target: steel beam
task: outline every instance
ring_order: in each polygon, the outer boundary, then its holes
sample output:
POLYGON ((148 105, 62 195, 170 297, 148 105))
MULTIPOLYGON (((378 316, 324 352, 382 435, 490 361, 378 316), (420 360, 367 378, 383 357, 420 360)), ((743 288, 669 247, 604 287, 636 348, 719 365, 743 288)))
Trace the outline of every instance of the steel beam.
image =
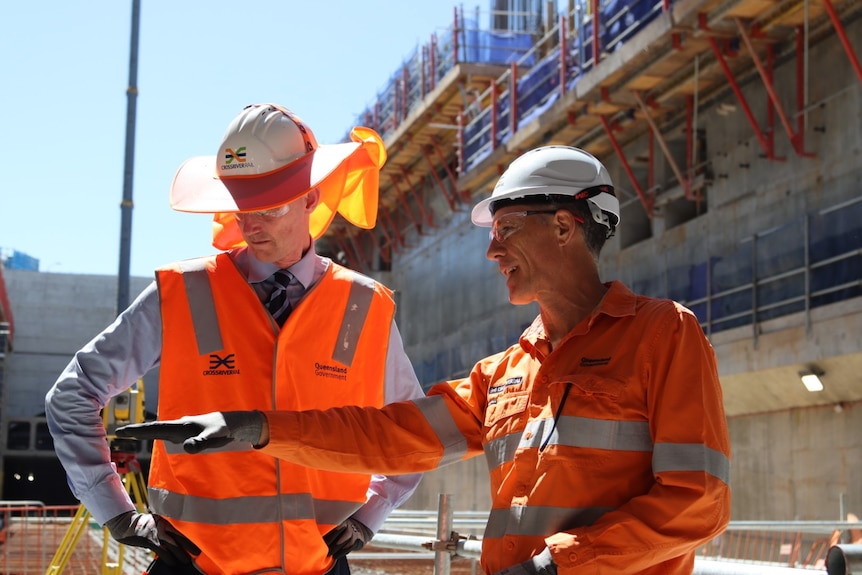
POLYGON ((613 130, 606 116, 600 114, 600 118, 608 137, 622 164, 649 218, 653 218, 653 202, 652 198, 647 197, 636 178, 621 147, 613 134, 613 130))

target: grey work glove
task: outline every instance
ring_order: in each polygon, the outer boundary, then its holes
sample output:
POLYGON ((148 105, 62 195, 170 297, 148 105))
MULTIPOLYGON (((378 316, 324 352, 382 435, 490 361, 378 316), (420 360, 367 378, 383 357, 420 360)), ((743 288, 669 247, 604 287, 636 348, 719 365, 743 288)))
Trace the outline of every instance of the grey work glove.
POLYGON ((165 519, 157 515, 132 511, 127 511, 107 521, 104 526, 115 540, 126 545, 147 548, 154 552, 169 566, 174 566, 192 563, 191 555, 198 555, 201 551, 194 543, 177 530, 165 519))
POLYGON ((499 571, 495 575, 557 575, 557 567, 551 556, 550 550, 546 547, 541 553, 524 562, 515 565, 499 571))
POLYGON ((233 441, 249 442, 253 445, 259 443, 265 415, 258 411, 228 411, 226 412, 214 412, 193 416, 185 416, 177 420, 157 421, 147 423, 127 425, 116 429, 116 437, 142 439, 159 439, 183 445, 184 451, 195 454, 205 450, 221 447, 233 441))
POLYGON ((329 549, 327 554, 337 560, 351 552, 360 549, 373 538, 373 534, 370 529, 356 519, 349 518, 323 536, 323 538, 329 549))

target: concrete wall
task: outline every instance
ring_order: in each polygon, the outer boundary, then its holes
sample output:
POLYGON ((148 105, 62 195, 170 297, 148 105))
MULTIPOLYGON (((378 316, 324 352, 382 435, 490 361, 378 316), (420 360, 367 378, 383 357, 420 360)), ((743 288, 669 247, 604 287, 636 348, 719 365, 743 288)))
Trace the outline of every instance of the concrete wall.
POLYGON ((732 455, 731 475, 733 490, 732 520, 842 520, 848 512, 862 514, 862 402, 839 407, 831 406, 788 410, 765 414, 735 417, 730 420, 732 455))
MULTIPOLYGON (((4 274, 16 325, 12 352, 7 357, 7 363, 4 414, 9 417, 29 417, 43 413, 45 394, 78 350, 111 323, 116 318, 117 278, 113 276, 49 273, 14 270, 6 270, 4 274)), ((150 282, 152 278, 130 278, 130 294, 133 299, 150 282)), ((154 406, 157 392, 157 378, 148 376, 145 380, 147 397, 153 397, 147 404, 154 406)))

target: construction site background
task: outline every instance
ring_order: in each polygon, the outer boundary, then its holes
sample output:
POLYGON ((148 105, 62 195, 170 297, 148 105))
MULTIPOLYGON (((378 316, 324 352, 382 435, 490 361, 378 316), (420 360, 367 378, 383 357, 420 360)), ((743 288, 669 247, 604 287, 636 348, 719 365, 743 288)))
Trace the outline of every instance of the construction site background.
MULTIPOLYGON (((416 47, 356 121, 380 130, 391 156, 382 173, 378 227, 366 232, 335 223, 319 247, 330 256, 379 279, 396 290, 399 328, 420 380, 426 385, 464 375, 476 360, 512 344, 536 312, 535 306, 511 306, 494 266, 483 259, 488 233, 469 224, 469 207, 486 194, 505 165, 519 153, 537 145, 556 143, 585 147, 608 165, 620 196, 623 224, 600 259, 605 280, 619 279, 645 295, 674 298, 695 311, 717 353, 732 444, 733 521, 841 521, 862 509, 862 146, 862 70, 859 66, 862 5, 858 0, 643 0, 610 2, 526 3, 524 13, 453 10, 453 27, 416 47), (825 389, 808 393, 798 380, 800 372, 813 370, 821 374, 825 389)), ((41 414, 44 394, 75 351, 114 318, 115 277, 4 270, 6 305, 0 325, 0 453, 4 499, 72 503, 41 414), (58 290, 71 295, 75 307, 47 296, 58 290)), ((485 460, 476 459, 427 474, 405 509, 434 509, 439 493, 452 493, 455 509, 481 513, 490 507, 485 460)), ((752 558, 774 548, 803 562, 833 532, 806 534, 807 548, 762 536, 738 544, 752 558)), ((55 512, 39 505, 17 515, 45 519, 55 512)), ((157 373, 145 379, 150 406, 158 395, 157 373)), ((133 278, 131 293, 138 293, 152 278, 133 278)))

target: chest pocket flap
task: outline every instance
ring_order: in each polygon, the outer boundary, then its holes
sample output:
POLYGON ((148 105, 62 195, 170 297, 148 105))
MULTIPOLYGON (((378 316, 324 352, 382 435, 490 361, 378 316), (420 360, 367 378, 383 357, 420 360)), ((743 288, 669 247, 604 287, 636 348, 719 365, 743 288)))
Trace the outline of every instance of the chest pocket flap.
POLYGON ((486 410, 484 425, 488 428, 501 420, 524 412, 528 404, 529 392, 518 392, 514 393, 503 393, 493 399, 493 403, 489 404, 486 410))

